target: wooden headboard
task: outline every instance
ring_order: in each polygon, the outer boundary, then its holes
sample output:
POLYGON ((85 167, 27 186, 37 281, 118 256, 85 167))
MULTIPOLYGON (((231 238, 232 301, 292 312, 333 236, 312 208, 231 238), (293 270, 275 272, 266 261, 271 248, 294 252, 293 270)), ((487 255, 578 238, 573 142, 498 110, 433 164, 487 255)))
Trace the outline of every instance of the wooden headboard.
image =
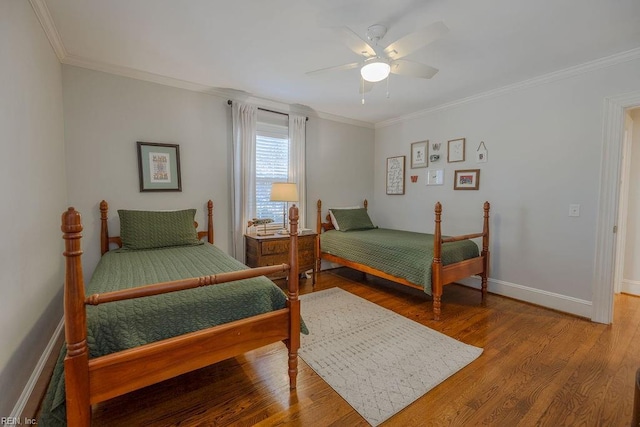
MULTIPOLYGON (((322 203, 320 198, 317 203, 317 230, 318 236, 323 231, 327 231, 335 229, 331 221, 328 211, 325 217, 326 222, 322 222, 322 203)), ((368 209, 368 203, 367 199, 364 199, 363 205, 365 209, 368 209)))
MULTIPOLYGON (((109 236, 108 227, 108 203, 104 200, 100 201, 101 223, 101 256, 108 252, 111 244, 115 244, 118 248, 122 247, 122 241, 120 236, 109 236)), ((210 199, 207 203, 208 219, 207 230, 197 232, 198 239, 202 239, 203 237, 207 237, 207 241, 212 244, 214 243, 213 212, 213 203, 210 199)), ((194 221, 194 226, 197 230, 198 223, 194 221)))

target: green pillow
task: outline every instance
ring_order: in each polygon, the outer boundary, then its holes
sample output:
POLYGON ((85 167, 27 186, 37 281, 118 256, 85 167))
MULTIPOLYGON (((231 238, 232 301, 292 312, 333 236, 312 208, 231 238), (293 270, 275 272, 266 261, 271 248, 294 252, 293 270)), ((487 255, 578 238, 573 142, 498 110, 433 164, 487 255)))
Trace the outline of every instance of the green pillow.
POLYGON ((377 228, 373 224, 368 214, 366 209, 362 208, 357 209, 331 209, 332 212, 339 226, 339 231, 361 230, 377 228))
POLYGON ((204 243, 198 239, 194 221, 196 209, 175 211, 152 211, 118 210, 120 221, 120 234, 123 248, 136 250, 158 248, 175 246, 196 245, 204 243))

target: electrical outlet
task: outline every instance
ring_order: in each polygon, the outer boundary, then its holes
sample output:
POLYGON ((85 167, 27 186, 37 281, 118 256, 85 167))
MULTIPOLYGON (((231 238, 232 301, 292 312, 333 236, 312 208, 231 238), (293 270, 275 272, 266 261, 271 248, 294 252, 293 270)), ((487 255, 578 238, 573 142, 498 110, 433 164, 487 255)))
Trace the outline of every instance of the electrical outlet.
POLYGON ((570 204, 569 207, 569 216, 572 217, 579 217, 580 215, 580 205, 578 204, 570 204))

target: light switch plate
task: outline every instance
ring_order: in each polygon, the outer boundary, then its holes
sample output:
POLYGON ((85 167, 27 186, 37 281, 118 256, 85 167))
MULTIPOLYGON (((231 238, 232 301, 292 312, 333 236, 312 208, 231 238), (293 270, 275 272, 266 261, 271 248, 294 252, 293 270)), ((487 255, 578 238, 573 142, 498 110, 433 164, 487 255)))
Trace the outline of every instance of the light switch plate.
POLYGON ((570 204, 569 207, 569 216, 572 217, 579 217, 580 215, 580 205, 578 204, 570 204))

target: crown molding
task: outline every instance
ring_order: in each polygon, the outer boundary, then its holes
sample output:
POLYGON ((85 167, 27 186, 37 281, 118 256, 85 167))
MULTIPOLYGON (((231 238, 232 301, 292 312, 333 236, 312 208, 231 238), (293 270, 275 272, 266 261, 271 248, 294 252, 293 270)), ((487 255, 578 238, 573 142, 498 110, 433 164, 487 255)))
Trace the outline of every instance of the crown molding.
POLYGON ((67 54, 59 34, 44 0, 30 0, 31 5, 48 39, 59 61, 62 62, 67 55, 67 54))
POLYGON ((285 102, 255 96, 238 90, 217 88, 190 81, 175 78, 127 67, 102 62, 73 55, 67 54, 60 62, 65 64, 149 82, 216 96, 223 98, 247 102, 263 107, 288 113, 298 113, 311 117, 315 117, 357 126, 366 128, 374 129, 374 124, 314 110, 308 107, 292 105, 285 102))
POLYGON ((636 48, 631 50, 620 53, 561 70, 509 85, 458 100, 443 104, 406 115, 376 123, 375 128, 377 129, 393 125, 408 120, 421 117, 425 115, 457 107, 477 101, 494 97, 524 89, 541 85, 576 76, 585 73, 627 62, 640 59, 640 48, 636 48))

